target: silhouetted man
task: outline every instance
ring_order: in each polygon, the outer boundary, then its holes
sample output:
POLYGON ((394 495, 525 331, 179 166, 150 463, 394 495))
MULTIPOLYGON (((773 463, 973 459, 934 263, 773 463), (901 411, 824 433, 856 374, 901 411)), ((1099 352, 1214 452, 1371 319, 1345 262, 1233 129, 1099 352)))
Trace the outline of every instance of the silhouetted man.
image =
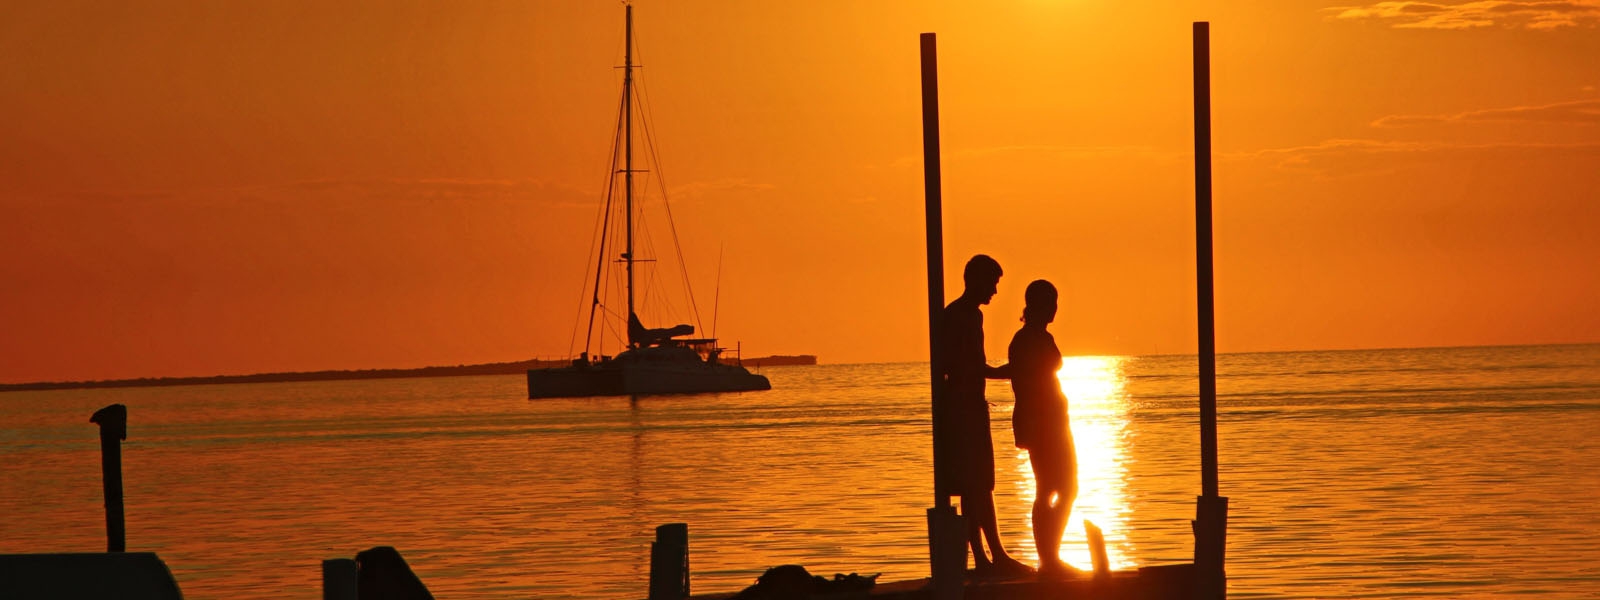
POLYGON ((1002 271, 995 259, 979 254, 970 259, 964 269, 964 293, 945 308, 943 315, 940 349, 945 392, 943 396, 941 447, 939 465, 942 494, 961 497, 961 510, 967 521, 968 538, 979 575, 1024 573, 1031 569, 1007 555, 1001 543, 993 497, 995 482, 995 465, 988 404, 985 398, 986 379, 1009 379, 1008 367, 991 367, 986 362, 981 305, 988 304, 995 294, 1002 271), (982 547, 986 538, 992 556, 986 556, 982 547))

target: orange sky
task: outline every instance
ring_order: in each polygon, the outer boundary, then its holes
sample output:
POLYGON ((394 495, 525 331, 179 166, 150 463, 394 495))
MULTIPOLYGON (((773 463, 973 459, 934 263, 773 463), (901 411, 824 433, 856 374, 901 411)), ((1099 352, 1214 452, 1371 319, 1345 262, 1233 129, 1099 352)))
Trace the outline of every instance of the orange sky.
MULTIPOLYGON (((703 317, 727 343, 742 342, 746 354, 816 353, 826 362, 922 360, 927 356, 917 33, 940 34, 948 279, 973 252, 993 254, 1008 272, 988 313, 990 356, 1002 356, 1031 278, 1051 278, 1064 294, 1055 336, 1068 354, 1194 351, 1190 21, 1212 20, 1218 350, 1225 351, 1600 341, 1600 65, 1600 2, 1144 2, 1033 0, 1014 2, 728 2, 642 0, 635 6, 640 57, 666 183, 703 317)), ((622 5, 614 2, 150 2, 108 7, 100 2, 19 2, 0 5, 0 382, 476 363, 569 353, 621 81, 622 5)))

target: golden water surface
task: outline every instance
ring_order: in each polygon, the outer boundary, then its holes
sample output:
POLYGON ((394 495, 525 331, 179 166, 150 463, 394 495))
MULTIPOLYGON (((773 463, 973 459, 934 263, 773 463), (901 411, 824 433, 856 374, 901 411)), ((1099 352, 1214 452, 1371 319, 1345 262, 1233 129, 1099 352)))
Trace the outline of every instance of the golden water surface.
MULTIPOLYGON (((98 551, 105 546, 98 443, 88 415, 111 402, 128 405, 130 425, 124 455, 128 549, 159 552, 189 598, 318 597, 321 561, 379 545, 394 545, 439 598, 643 598, 652 528, 667 522, 689 523, 693 591, 737 591, 771 565, 802 564, 817 574, 882 572, 884 580, 927 576, 925 509, 932 505, 926 364, 768 368, 774 391, 721 395, 528 401, 519 376, 0 393, 0 553, 98 551)), ((1230 498, 1227 563, 1232 597, 1501 597, 1594 598, 1600 580, 1600 345, 1228 355, 1219 359, 1221 492, 1230 498)), ((1074 565, 1090 566, 1082 520, 1104 529, 1110 558, 1117 569, 1190 561, 1199 469, 1194 357, 1068 357, 1060 374, 1080 459, 1080 494, 1061 554, 1074 565)), ((996 498, 1005 545, 1028 563, 1036 560, 1029 519, 1034 492, 1025 453, 1012 445, 1009 384, 990 386, 998 471, 996 498)))

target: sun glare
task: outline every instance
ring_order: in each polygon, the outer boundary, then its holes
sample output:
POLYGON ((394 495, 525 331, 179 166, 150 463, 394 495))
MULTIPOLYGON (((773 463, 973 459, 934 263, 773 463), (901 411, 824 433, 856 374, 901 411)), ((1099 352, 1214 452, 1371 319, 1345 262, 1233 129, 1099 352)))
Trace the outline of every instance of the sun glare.
MULTIPOLYGON (((1122 357, 1102 356, 1074 356, 1063 358, 1063 365, 1056 375, 1068 399, 1070 424, 1077 455, 1079 492, 1061 546, 1060 557, 1069 564, 1087 570, 1093 566, 1083 521, 1091 521, 1103 531, 1111 569, 1130 567, 1127 557, 1133 554, 1132 544, 1123 535, 1127 507, 1124 492, 1126 469, 1123 442, 1127 410, 1122 357)), ((1036 496, 1031 468, 1024 450, 1019 450, 1019 473, 1024 499, 1030 506, 1036 496)), ((1031 514, 1027 519, 1031 531, 1032 523, 1031 514)))

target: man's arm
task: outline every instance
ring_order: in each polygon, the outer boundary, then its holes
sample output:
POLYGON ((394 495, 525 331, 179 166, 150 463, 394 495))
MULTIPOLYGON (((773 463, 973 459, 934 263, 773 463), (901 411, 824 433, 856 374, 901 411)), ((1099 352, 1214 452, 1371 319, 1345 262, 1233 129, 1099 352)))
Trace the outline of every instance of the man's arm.
POLYGON ((1012 365, 1010 363, 997 367, 993 367, 988 365, 984 365, 984 375, 986 379, 997 379, 1008 380, 1012 379, 1012 365))

